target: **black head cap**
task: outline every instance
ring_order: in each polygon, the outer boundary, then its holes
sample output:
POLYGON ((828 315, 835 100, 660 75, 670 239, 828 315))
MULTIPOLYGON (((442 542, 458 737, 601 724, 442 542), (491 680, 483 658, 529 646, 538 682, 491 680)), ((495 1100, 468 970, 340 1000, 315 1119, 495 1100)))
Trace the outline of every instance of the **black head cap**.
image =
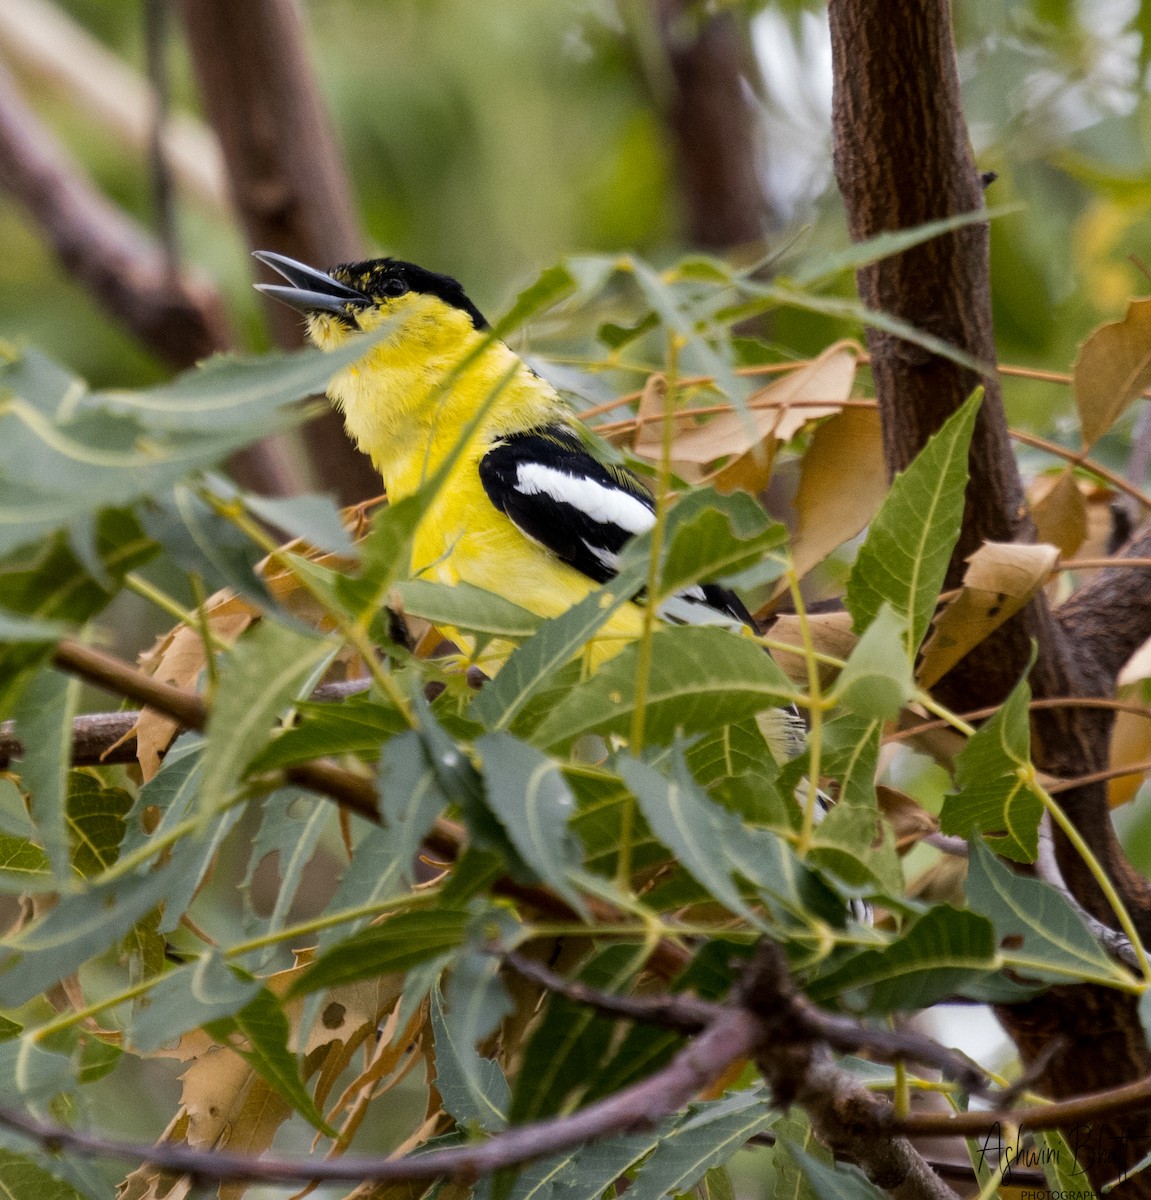
POLYGON ((476 329, 482 331, 488 328, 488 322, 468 297, 459 282, 450 276, 433 272, 412 263, 390 258, 380 258, 336 266, 327 272, 330 277, 373 299, 390 299, 412 292, 434 295, 449 305, 467 313, 476 329))

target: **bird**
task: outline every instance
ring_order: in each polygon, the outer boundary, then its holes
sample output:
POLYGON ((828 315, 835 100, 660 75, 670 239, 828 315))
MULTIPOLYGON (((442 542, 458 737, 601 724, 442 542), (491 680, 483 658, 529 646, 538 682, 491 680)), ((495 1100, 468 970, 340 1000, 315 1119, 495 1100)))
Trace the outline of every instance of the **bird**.
MULTIPOLYGON (((544 619, 558 616, 616 575, 620 553, 629 540, 655 526, 655 498, 637 474, 596 454, 593 437, 558 391, 498 337, 456 278, 387 256, 320 270, 275 252, 257 250, 253 255, 287 281, 283 284, 256 283, 256 290, 304 314, 309 340, 326 351, 343 347, 351 338, 388 326, 360 360, 334 374, 327 395, 344 417, 347 431, 381 474, 390 504, 414 495, 448 463, 446 473, 421 515, 413 538, 410 573, 449 584, 465 582, 510 598, 544 619)), ((673 595, 656 609, 662 619, 679 623, 720 623, 736 631, 759 633, 754 619, 734 591, 719 584, 705 581, 673 595)), ((615 611, 585 651, 585 664, 593 671, 641 635, 644 622, 641 605, 633 600, 615 611)), ((803 752, 806 727, 795 706, 764 710, 756 720, 774 756, 782 763, 803 752)), ((487 675, 497 671, 508 649, 495 642, 480 665, 487 675)), ((848 910, 865 924, 870 921, 869 905, 852 899, 848 910)), ((818 790, 817 821, 827 813, 831 799, 818 790)), ((441 631, 465 648, 470 640, 449 628, 441 631)))
MULTIPOLYGON (((556 389, 491 332, 491 326, 455 278, 387 257, 339 265, 323 271, 274 252, 256 251, 254 256, 286 280, 285 284, 256 283, 257 290, 305 315, 308 339, 328 351, 387 322, 389 327, 357 363, 334 374, 327 395, 343 414, 348 433, 379 471, 392 504, 414 494, 450 460, 447 473, 421 516, 413 539, 411 575, 451 584, 464 582, 507 596, 541 618, 556 617, 616 575, 620 552, 629 540, 655 524, 655 496, 635 473, 596 454, 593 437, 556 389)), ((751 614, 732 590, 715 583, 701 583, 668 598, 658 611, 663 619, 683 623, 715 623, 758 633, 751 614)), ((592 671, 642 633, 641 606, 628 602, 612 615, 587 650, 587 664, 592 671)), ((497 670, 507 647, 487 646, 484 673, 497 670)), ((460 645, 469 643, 454 630, 443 631, 460 645)))

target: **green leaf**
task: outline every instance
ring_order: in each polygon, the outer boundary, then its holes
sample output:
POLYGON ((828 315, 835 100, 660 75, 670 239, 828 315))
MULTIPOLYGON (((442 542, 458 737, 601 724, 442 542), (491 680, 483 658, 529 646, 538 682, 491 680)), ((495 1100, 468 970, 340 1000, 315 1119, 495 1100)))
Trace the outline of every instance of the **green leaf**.
POLYGON ((1007 956, 1019 973, 1044 979, 1065 979, 1068 975, 1105 984, 1129 981, 1129 975, 1112 960, 1095 939, 1077 912, 1058 891, 1045 882, 1017 874, 998 861, 982 840, 972 838, 965 892, 970 908, 992 920, 1001 946, 1005 939, 1022 939, 1019 945, 1012 944, 1007 956))
POLYGON ((559 617, 545 622, 531 638, 512 653, 497 675, 479 691, 469 710, 469 716, 492 730, 507 728, 536 692, 546 686, 557 672, 575 657, 608 619, 640 589, 646 576, 646 564, 638 564, 632 568, 621 571, 613 580, 590 594, 559 617))
POLYGON ((50 668, 43 668, 32 680, 23 693, 14 711, 16 731, 24 750, 20 771, 22 785, 31 797, 31 815, 58 886, 63 889, 69 885, 71 852, 67 819, 68 775, 71 763, 72 730, 79 694, 79 682, 50 668))
POLYGON ((336 576, 334 594, 342 601, 350 615, 358 621, 385 608, 389 590, 394 583, 411 572, 411 548, 416 528, 427 508, 427 496, 421 492, 379 509, 373 514, 370 532, 357 545, 362 568, 358 576, 336 576))
MULTIPOLYGON (((251 599, 261 607, 272 607, 275 603, 256 568, 264 551, 229 520, 207 504, 189 485, 177 484, 168 495, 152 496, 140 506, 139 515, 143 528, 184 571, 200 577, 208 593, 227 588, 251 599)), ((216 493, 234 494, 234 488, 212 487, 216 493)))
POLYGON ((436 1086, 444 1102, 445 1109, 461 1123, 495 1133, 506 1125, 511 1101, 510 1089, 498 1061, 480 1056, 476 1048, 479 1041, 491 1032, 512 1007, 496 975, 500 964, 493 956, 473 953, 461 956, 450 975, 446 1004, 438 986, 432 990, 431 1018, 436 1054, 436 1086))
POLYGON ((502 596, 464 582, 449 585, 428 580, 417 579, 396 583, 392 591, 399 597, 404 613, 421 617, 439 625, 449 625, 466 631, 510 638, 528 638, 537 631, 543 619, 502 596))
POLYGON ((836 702, 850 712, 877 721, 894 720, 914 694, 915 682, 911 662, 906 653, 908 624, 905 617, 895 612, 885 601, 876 616, 867 627, 837 679, 834 693, 836 702))
POLYGON ((777 1142, 777 1154, 781 1152, 789 1156, 803 1174, 816 1200, 886 1200, 887 1194, 876 1187, 856 1168, 848 1164, 825 1163, 786 1139, 780 1138, 777 1142))
POLYGON ((72 771, 69 777, 67 807, 68 824, 72 843, 72 863, 75 870, 85 877, 96 875, 112 866, 116 860, 126 832, 126 817, 133 805, 133 797, 125 789, 104 786, 98 777, 85 771, 72 771))
POLYGON ((908 622, 907 656, 913 658, 927 631, 961 525, 968 474, 968 448, 983 393, 980 388, 945 423, 906 470, 897 476, 878 514, 873 519, 848 581, 846 600, 857 633, 862 633, 878 614, 885 601, 908 622))
POLYGON ((999 967, 992 923, 978 914, 942 905, 930 909, 910 929, 883 949, 865 950, 813 983, 808 994, 819 1003, 849 992, 861 993, 868 1012, 883 1012, 923 1008, 963 989, 970 982, 976 982, 999 967))
MULTIPOLYGON (((660 573, 660 598, 665 597, 696 583, 715 581, 760 564, 769 553, 786 544, 786 527, 769 519, 761 504, 742 490, 725 495, 706 487, 688 492, 672 506, 668 514, 660 573)), ((637 562, 646 563, 650 554, 651 531, 630 540, 621 556, 621 565, 637 562)), ((779 574, 785 567, 781 556, 778 565, 779 574)))
POLYGON ((431 910, 396 914, 381 924, 370 926, 343 940, 325 953, 294 983, 289 993, 290 997, 378 976, 402 973, 428 960, 463 945, 471 917, 463 911, 431 910))
MULTIPOLYGON (((509 1116, 515 1125, 559 1113, 570 1099, 578 1098, 595 1076, 609 1049, 617 1026, 615 1020, 602 1016, 589 1006, 552 994, 540 1021, 525 1048, 509 1116)), ((625 990, 643 964, 643 953, 634 946, 614 945, 594 954, 578 971, 579 983, 608 993, 625 990)))
POLYGON ((883 722, 853 714, 842 714, 827 722, 823 728, 821 772, 840 781, 837 806, 861 806, 874 809, 877 805, 875 782, 878 766, 883 722))
POLYGON ((337 702, 302 701, 293 706, 297 722, 290 728, 279 732, 256 756, 248 766, 253 773, 261 773, 321 757, 351 754, 363 758, 374 758, 384 743, 409 727, 405 718, 396 708, 375 698, 352 696, 337 702))
POLYGON ((576 912, 586 917, 586 905, 570 879, 581 864, 581 847, 568 827, 575 810, 575 801, 557 762, 534 748, 502 731, 483 735, 474 744, 481 759, 487 805, 496 816, 522 859, 544 883, 565 899, 576 912))
POLYGON ((262 988, 259 983, 225 964, 218 953, 210 951, 198 959, 169 972, 154 985, 128 1029, 132 1046, 145 1053, 151 1053, 166 1044, 174 1043, 186 1032, 222 1018, 234 1016, 250 1002, 262 988))
POLYGON ((859 242, 853 242, 849 247, 809 263, 788 280, 795 286, 802 288, 845 271, 856 270, 931 240, 943 234, 975 224, 983 224, 1001 216, 1011 215, 1023 210, 1024 206, 1017 203, 963 213, 892 232, 885 232, 859 242))
POLYGON ((891 828, 886 822, 881 820, 876 809, 857 805, 836 804, 815 828, 811 848, 811 860, 820 867, 830 871, 851 888, 864 891, 876 890, 890 896, 900 896, 903 891, 903 875, 891 828))
POLYGON ((4 938, 0 950, 0 1005, 14 1008, 36 996, 94 956, 118 943, 141 918, 167 899, 185 863, 174 857, 170 865, 145 877, 132 877, 66 897, 35 922, 4 938))
MULTIPOLYGON (((654 630, 645 717, 645 739, 652 744, 669 744, 678 731, 686 735, 714 730, 717 725, 739 722, 765 709, 790 703, 795 694, 794 686, 760 646, 728 630, 711 627, 674 626, 654 630)), ((635 681, 640 648, 636 642, 608 661, 591 678, 569 691, 533 732, 530 740, 545 748, 558 750, 588 732, 628 734, 636 701, 635 681)))
POLYGON ((0 833, 0 892, 17 894, 51 891, 54 886, 54 877, 46 854, 39 845, 27 838, 0 833))
POLYGON ((313 494, 288 497, 264 497, 244 492, 243 502, 247 508, 263 520, 293 538, 300 538, 314 548, 334 554, 352 556, 355 552, 352 541, 342 521, 339 508, 330 496, 313 494))
POLYGON ((273 1090, 319 1131, 330 1137, 339 1136, 326 1122, 304 1084, 296 1058, 288 1048, 290 1029, 288 1019, 276 997, 265 988, 260 988, 256 995, 236 1015, 209 1022, 205 1027, 214 1038, 231 1046, 273 1090), (245 1040, 237 1044, 237 1036, 245 1040))
POLYGON ((1038 829, 1044 811, 1042 802, 1026 783, 1030 776, 1030 740, 1029 707, 1031 695, 1026 679, 1019 683, 995 715, 977 730, 956 758, 955 771, 959 791, 945 797, 940 819, 942 832, 967 837, 979 832, 985 834, 992 850, 1017 861, 1033 862, 1038 852, 1038 829))
POLYGON ((711 1169, 728 1161, 753 1137, 767 1129, 775 1115, 767 1089, 758 1088, 748 1091, 738 1092, 711 1103, 694 1104, 660 1139, 652 1155, 639 1170, 629 1191, 635 1193, 635 1200, 657 1200, 688 1191, 711 1169))
POLYGON ((496 323, 493 335, 503 339, 538 313, 551 307, 575 294, 579 283, 567 264, 561 263, 544 269, 528 287, 519 292, 512 306, 496 323))
POLYGON ((241 886, 249 912, 253 916, 250 893, 256 873, 266 859, 275 857, 279 882, 272 911, 266 921, 260 923, 261 933, 266 934, 280 930, 296 898, 305 868, 312 859, 327 828, 335 822, 336 808, 328 799, 290 788, 281 788, 264 798, 262 820, 249 859, 247 872, 241 886))
POLYGON ((764 928, 763 918, 748 907, 732 880, 733 871, 749 881, 770 904, 794 915, 803 915, 811 903, 809 873, 780 840, 767 830, 748 827, 738 815, 714 803, 702 790, 689 772, 680 747, 672 751, 669 778, 650 765, 620 754, 617 762, 618 772, 632 790, 645 819, 656 837, 709 895, 759 928, 764 928))
MULTIPOLYGON (((429 761, 420 735, 410 730, 390 740, 384 748, 379 771, 379 789, 384 827, 371 827, 355 848, 354 855, 328 908, 331 913, 372 904, 400 895, 414 883, 414 862, 427 833, 449 802, 429 761)), ((364 917, 355 922, 321 931, 318 945, 322 952, 363 926, 369 918, 364 917)))
POLYGON ((0 643, 20 642, 35 643, 54 643, 71 631, 64 623, 47 621, 8 612, 0 611, 0 643))
POLYGON ((628 1170, 654 1148, 668 1123, 664 1122, 651 1131, 622 1137, 616 1137, 582 1146, 576 1150, 525 1164, 519 1171, 507 1200, 600 1200, 613 1183, 625 1177, 628 1170))
POLYGON ((243 637, 222 660, 214 700, 205 732, 204 764, 199 795, 204 811, 216 811, 228 805, 246 767, 271 737, 273 723, 293 699, 297 698, 335 648, 328 640, 303 634, 265 619, 243 637))
POLYGON ((331 375, 363 355, 383 330, 329 354, 314 350, 249 360, 217 358, 163 386, 138 392, 87 393, 82 383, 46 366, 44 358, 32 350, 0 365, 0 389, 8 396, 0 416, 0 554, 45 537, 49 532, 86 521, 98 509, 124 506, 169 487, 191 471, 208 466, 262 434, 300 420, 303 411, 289 408, 296 400, 323 389, 331 375))
POLYGON ((92 1200, 89 1196, 76 1190, 71 1184, 60 1179, 29 1158, 7 1149, 0 1149, 0 1192, 6 1200, 92 1200))

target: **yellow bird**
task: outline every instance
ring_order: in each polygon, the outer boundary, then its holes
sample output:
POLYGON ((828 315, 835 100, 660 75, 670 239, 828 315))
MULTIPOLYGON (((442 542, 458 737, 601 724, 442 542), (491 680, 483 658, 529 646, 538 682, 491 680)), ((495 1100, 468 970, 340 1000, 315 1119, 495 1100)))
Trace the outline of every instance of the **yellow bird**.
MULTIPOLYGON (((632 472, 596 458, 575 414, 554 388, 501 341, 490 337, 490 326, 456 280, 400 260, 380 258, 320 271, 281 255, 260 251, 255 256, 287 280, 287 284, 257 284, 257 289, 305 314, 310 340, 329 351, 387 322, 389 329, 358 363, 335 374, 327 394, 344 415, 348 432, 379 470, 392 503, 412 495, 450 460, 450 468, 416 527, 411 574, 452 584, 463 581, 505 596, 541 617, 556 617, 616 574, 618 554, 629 539, 654 525, 654 498, 632 472)), ((659 610, 664 619, 755 627, 745 607, 728 588, 704 583, 669 599, 659 610)), ((631 602, 615 612, 589 650, 593 668, 639 635, 643 614, 631 602)), ((469 642, 450 629, 444 633, 466 646, 469 642)), ((498 669, 498 660, 484 659, 484 670, 498 669)))

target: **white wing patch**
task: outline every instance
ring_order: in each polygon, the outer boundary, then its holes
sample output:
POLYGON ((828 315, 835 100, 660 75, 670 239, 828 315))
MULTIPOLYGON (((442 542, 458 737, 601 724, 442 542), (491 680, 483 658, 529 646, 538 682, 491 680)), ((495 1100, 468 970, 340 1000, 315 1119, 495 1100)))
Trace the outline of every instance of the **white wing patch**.
POLYGON ((601 524, 614 525, 634 535, 644 532, 654 525, 654 514, 641 500, 620 489, 615 489, 585 477, 576 476, 540 463, 520 462, 517 467, 516 489, 526 495, 544 494, 556 501, 577 508, 591 519, 601 524))

